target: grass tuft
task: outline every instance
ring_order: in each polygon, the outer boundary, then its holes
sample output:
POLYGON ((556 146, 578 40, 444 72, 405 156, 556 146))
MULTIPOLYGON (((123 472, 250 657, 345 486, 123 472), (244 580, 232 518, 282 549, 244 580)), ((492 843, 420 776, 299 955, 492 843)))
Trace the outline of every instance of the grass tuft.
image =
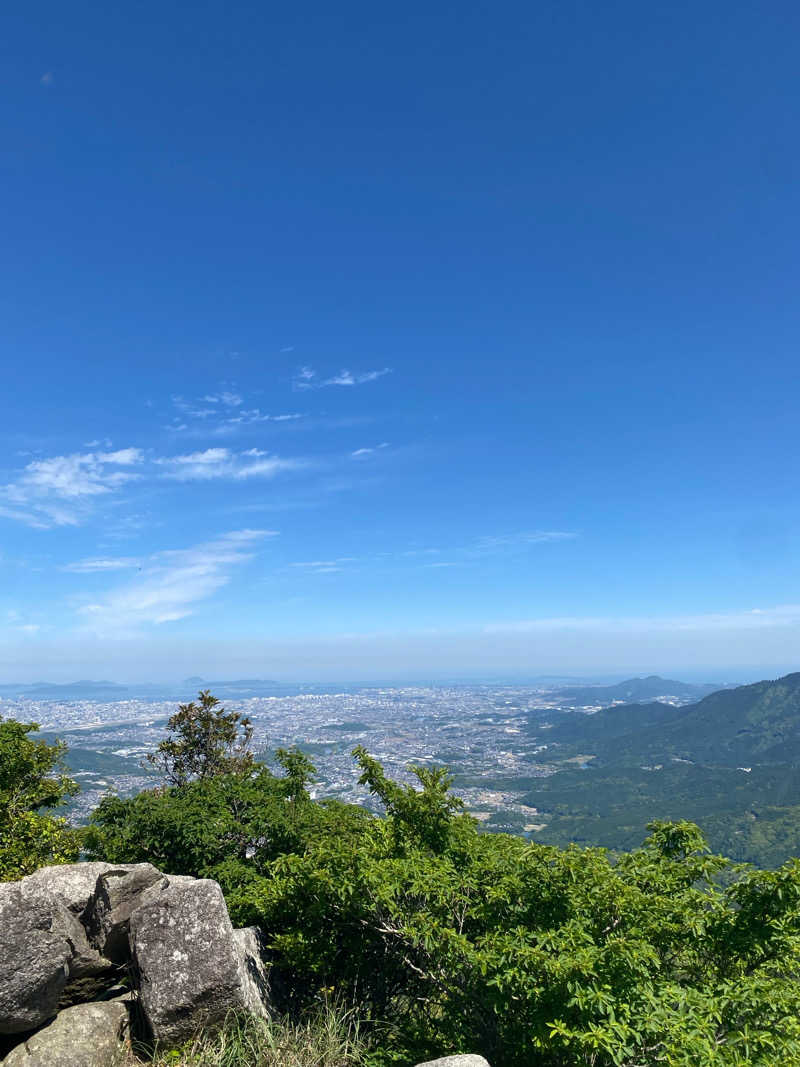
MULTIPOLYGON (((326 1004, 316 1013, 299 1022, 282 1019, 266 1021, 247 1015, 230 1017, 222 1029, 213 1034, 199 1036, 179 1050, 156 1054, 147 1061, 156 1067, 362 1067, 366 1050, 355 1014, 326 1004)), ((144 1062, 131 1056, 126 1067, 144 1062)))

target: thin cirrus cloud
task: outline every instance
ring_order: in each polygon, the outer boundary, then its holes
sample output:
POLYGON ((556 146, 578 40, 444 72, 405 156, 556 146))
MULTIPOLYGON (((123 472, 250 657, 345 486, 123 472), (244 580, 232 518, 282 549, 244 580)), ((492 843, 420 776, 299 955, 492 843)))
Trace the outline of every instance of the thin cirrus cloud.
POLYGON ((175 408, 183 415, 198 419, 203 419, 220 414, 220 410, 237 408, 241 406, 244 399, 237 393, 229 391, 224 391, 213 394, 207 394, 197 399, 188 399, 180 395, 172 396, 172 402, 175 408))
POLYGON ((260 544, 266 539, 278 535, 276 530, 244 529, 231 532, 213 540, 183 549, 160 552, 142 561, 140 571, 135 578, 109 591, 102 597, 82 605, 78 611, 88 628, 102 635, 110 635, 150 625, 158 625, 180 620, 192 614, 199 603, 207 599, 230 582, 236 570, 253 559, 260 544))
POLYGON ((320 378, 312 367, 304 366, 297 371, 293 380, 293 387, 297 390, 307 390, 338 386, 343 387, 352 387, 374 381, 393 372, 387 367, 366 372, 354 373, 347 369, 342 369, 339 373, 328 378, 320 378))
POLYGON ((290 567, 304 569, 315 574, 320 574, 340 572, 347 565, 357 562, 357 557, 338 557, 334 559, 294 562, 290 564, 290 567))
POLYGON ((293 562, 288 566, 304 570, 309 574, 331 573, 348 569, 351 564, 377 565, 382 568, 400 565, 438 569, 480 564, 481 558, 495 554, 510 553, 525 545, 570 541, 576 537, 575 533, 564 531, 527 531, 481 538, 468 544, 445 549, 437 547, 411 548, 393 552, 381 552, 374 555, 358 557, 344 556, 328 559, 293 562), (447 555, 448 559, 432 558, 447 555))
POLYGON ((141 566, 141 559, 134 557, 119 557, 115 558, 91 558, 73 562, 65 565, 62 569, 69 572, 82 574, 101 573, 135 568, 141 566))
POLYGON ((203 397, 203 402, 216 405, 218 404, 227 407, 238 407, 242 405, 243 399, 240 394, 230 391, 224 391, 214 394, 208 394, 203 397))
POLYGON ((139 470, 144 461, 144 453, 136 447, 112 451, 95 451, 57 456, 30 461, 15 480, 0 488, 0 514, 38 528, 79 524, 85 516, 89 504, 96 498, 110 494, 141 477, 139 470))
POLYGON ((377 451, 388 448, 390 443, 382 441, 379 445, 370 447, 363 447, 355 450, 350 453, 351 457, 356 458, 373 454, 377 451))
POLYGON ((574 540, 578 535, 573 531, 547 530, 535 530, 499 535, 482 537, 475 542, 473 550, 479 552, 487 552, 498 551, 530 545, 574 540))
POLYGON ((305 417, 304 413, 294 412, 274 414, 261 411, 259 407, 244 408, 244 398, 238 393, 227 390, 217 393, 207 394, 197 399, 187 399, 182 396, 172 396, 172 402, 179 415, 165 429, 174 433, 210 434, 214 436, 224 436, 256 424, 291 422, 305 417))
POLYGON ((224 478, 236 480, 245 480, 251 478, 270 478, 282 473, 308 466, 305 460, 277 457, 255 447, 238 453, 222 447, 217 447, 176 456, 159 458, 153 462, 161 468, 163 478, 182 482, 211 480, 224 478))

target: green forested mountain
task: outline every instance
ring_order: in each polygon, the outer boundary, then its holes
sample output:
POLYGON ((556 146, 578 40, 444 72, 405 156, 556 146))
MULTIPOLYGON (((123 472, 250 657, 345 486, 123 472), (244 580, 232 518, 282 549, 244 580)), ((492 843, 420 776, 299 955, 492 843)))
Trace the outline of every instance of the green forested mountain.
POLYGON ((574 743, 585 750, 587 740, 594 742, 597 756, 617 759, 624 758, 648 760, 675 757, 700 762, 729 765, 751 762, 800 762, 800 672, 773 681, 765 681, 732 689, 713 692, 697 703, 678 708, 656 703, 641 705, 617 705, 582 719, 572 717, 552 730, 551 741, 567 745, 574 743))
MULTIPOLYGON (((615 751, 615 746, 611 744, 619 739, 639 736, 649 729, 677 720, 688 709, 658 702, 644 703, 618 704, 592 714, 580 712, 568 712, 560 716, 547 735, 546 740, 550 746, 558 746, 557 751, 569 749, 573 746, 583 752, 589 751, 595 754, 615 751)), ((535 734, 539 728, 537 722, 533 722, 530 728, 535 734)))
POLYGON ((558 772, 537 782, 523 798, 550 818, 538 837, 556 843, 574 841, 624 849, 641 836, 641 830, 651 818, 690 818, 701 825, 716 849, 763 866, 772 866, 800 853, 800 672, 775 680, 714 692, 697 703, 679 708, 658 704, 618 705, 589 716, 569 714, 542 736, 558 772), (565 762, 576 755, 593 756, 581 770, 565 762))

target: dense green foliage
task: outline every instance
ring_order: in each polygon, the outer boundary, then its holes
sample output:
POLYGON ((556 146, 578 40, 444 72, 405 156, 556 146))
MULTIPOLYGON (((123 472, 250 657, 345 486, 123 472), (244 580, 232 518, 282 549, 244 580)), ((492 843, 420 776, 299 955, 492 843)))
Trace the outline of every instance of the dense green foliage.
POLYGON ((226 773, 190 781, 183 785, 148 790, 128 799, 110 795, 101 800, 83 837, 87 857, 117 862, 148 862, 176 874, 211 875, 232 883, 264 870, 277 857, 300 850, 318 837, 352 835, 368 816, 363 810, 333 800, 311 804, 307 788, 314 770, 305 756, 296 750, 278 750, 276 757, 285 774, 278 778, 265 765, 255 764, 251 773, 226 773))
POLYGON ((777 867, 793 854, 800 854, 800 776, 795 768, 782 766, 754 766, 749 772, 727 767, 710 767, 683 762, 667 762, 653 769, 618 764, 602 765, 589 764, 584 770, 569 768, 533 783, 523 800, 538 807, 548 821, 536 838, 554 844, 598 844, 617 850, 630 850, 641 840, 642 830, 655 811, 665 819, 698 821, 715 850, 761 867, 777 867))
POLYGON ((32 736, 39 729, 35 723, 24 724, 11 720, 0 720, 0 881, 17 879, 45 864, 68 861, 77 857, 77 838, 63 820, 47 813, 77 791, 77 785, 66 775, 63 761, 64 747, 32 736))

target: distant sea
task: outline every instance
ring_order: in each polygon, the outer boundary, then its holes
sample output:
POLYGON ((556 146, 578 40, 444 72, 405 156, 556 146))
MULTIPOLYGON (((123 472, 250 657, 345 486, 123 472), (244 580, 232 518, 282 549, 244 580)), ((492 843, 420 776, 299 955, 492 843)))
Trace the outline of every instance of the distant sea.
POLYGON ((207 689, 220 699, 232 700, 238 698, 275 696, 280 697, 296 695, 300 693, 332 693, 357 691, 363 686, 328 685, 316 683, 283 683, 257 680, 227 681, 200 680, 189 683, 148 683, 124 685, 98 682, 79 682, 63 684, 40 683, 32 684, 0 684, 0 699, 44 701, 95 701, 104 703, 129 700, 189 702, 197 696, 199 690, 207 689))

